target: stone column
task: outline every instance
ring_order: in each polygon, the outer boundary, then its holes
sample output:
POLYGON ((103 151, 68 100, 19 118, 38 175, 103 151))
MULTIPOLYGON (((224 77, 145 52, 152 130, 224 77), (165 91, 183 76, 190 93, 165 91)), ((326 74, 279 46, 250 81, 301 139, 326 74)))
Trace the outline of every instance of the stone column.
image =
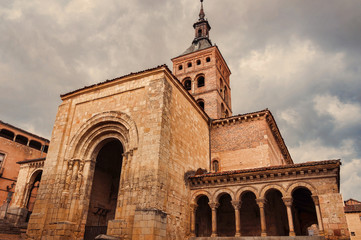
POLYGON ((261 236, 267 236, 266 223, 264 207, 266 200, 263 198, 259 198, 261 199, 256 199, 256 201, 260 209, 261 226, 261 236))
POLYGON ((191 204, 191 237, 196 237, 195 231, 196 219, 196 212, 198 205, 196 204, 191 204))
POLYGON ((235 222, 236 228, 235 237, 240 237, 241 235, 241 229, 240 214, 240 210, 239 210, 241 206, 241 201, 232 201, 232 204, 234 208, 235 212, 235 222))
POLYGON ((212 232, 211 237, 217 237, 217 211, 216 211, 219 205, 219 203, 209 203, 210 208, 211 206, 212 212, 212 232))
POLYGON ((287 208, 287 212, 289 228, 289 236, 296 236, 295 234, 293 220, 292 211, 291 206, 292 208, 292 201, 293 201, 292 197, 282 197, 283 201, 287 208))
POLYGON ((319 203, 319 199, 318 196, 312 196, 313 202, 314 202, 317 216, 318 224, 320 235, 323 235, 324 233, 322 220, 321 215, 319 203))

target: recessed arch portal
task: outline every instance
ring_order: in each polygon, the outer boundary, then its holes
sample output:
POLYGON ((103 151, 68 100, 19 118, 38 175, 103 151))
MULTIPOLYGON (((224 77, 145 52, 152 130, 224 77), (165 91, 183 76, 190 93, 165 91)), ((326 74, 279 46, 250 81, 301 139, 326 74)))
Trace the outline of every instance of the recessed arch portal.
POLYGON ((85 229, 84 239, 92 239, 98 235, 106 233, 107 225, 109 220, 113 220, 115 216, 118 193, 122 167, 122 156, 124 151, 122 144, 118 139, 112 138, 108 138, 99 143, 99 146, 95 147, 96 161, 92 184, 88 211, 85 229))
POLYGON ((28 222, 33 210, 35 202, 38 192, 43 171, 41 170, 43 169, 37 169, 31 176, 28 184, 28 193, 26 197, 26 203, 27 215, 25 219, 25 222, 28 222))

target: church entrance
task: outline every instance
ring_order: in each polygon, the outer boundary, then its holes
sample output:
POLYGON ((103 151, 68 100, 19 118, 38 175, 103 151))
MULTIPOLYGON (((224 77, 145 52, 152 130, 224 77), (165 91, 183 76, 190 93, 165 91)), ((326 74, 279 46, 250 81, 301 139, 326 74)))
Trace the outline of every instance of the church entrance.
POLYGON ((100 143, 102 146, 97 156, 94 173, 89 207, 85 229, 84 240, 94 239, 98 234, 106 234, 108 221, 114 219, 115 215, 118 192, 122 165, 122 155, 124 150, 120 141, 115 139, 108 139, 100 143))

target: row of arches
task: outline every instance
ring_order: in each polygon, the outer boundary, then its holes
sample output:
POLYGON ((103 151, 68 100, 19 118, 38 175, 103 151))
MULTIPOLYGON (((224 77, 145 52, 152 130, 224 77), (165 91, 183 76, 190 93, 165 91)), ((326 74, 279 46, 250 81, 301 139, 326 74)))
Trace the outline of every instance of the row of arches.
MULTIPOLYGON (((190 61, 186 63, 186 66, 189 68, 191 68, 193 65, 192 61, 190 61)), ((201 65, 202 61, 201 59, 197 59, 196 61, 196 65, 199 65, 197 66, 201 65)), ((211 58, 210 57, 206 57, 205 60, 206 64, 207 63, 211 62, 211 58)), ((179 72, 181 70, 183 70, 183 64, 179 64, 178 67, 179 72)))
POLYGON ((7 129, 4 128, 0 130, 0 137, 2 137, 7 139, 35 149, 40 151, 44 151, 46 154, 48 150, 48 145, 43 145, 38 141, 34 140, 30 140, 26 137, 22 135, 18 134, 16 134, 13 132, 7 129))
POLYGON ((198 194, 194 200, 191 230, 194 236, 200 237, 219 236, 224 236, 226 237, 235 236, 301 236, 314 235, 323 229, 320 217, 318 198, 314 196, 308 188, 303 186, 298 186, 293 189, 289 197, 286 193, 274 188, 267 189, 261 199, 255 191, 249 189, 242 192, 237 199, 231 192, 222 191, 214 198, 205 192, 198 194))

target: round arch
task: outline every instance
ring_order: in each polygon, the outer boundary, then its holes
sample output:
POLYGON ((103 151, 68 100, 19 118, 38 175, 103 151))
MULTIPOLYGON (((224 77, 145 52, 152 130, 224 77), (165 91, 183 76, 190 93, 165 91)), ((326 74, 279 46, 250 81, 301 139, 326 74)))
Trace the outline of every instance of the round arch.
POLYGON ((192 194, 191 200, 191 203, 196 204, 199 198, 203 196, 209 197, 208 198, 210 202, 212 198, 211 199, 211 195, 208 191, 204 190, 200 190, 195 192, 192 194))
POLYGON ((312 185, 308 183, 304 182, 298 182, 290 185, 287 189, 287 196, 292 196, 292 193, 299 188, 305 188, 311 192, 313 196, 319 195, 318 194, 317 189, 312 185))
POLYGON ((259 198, 259 193, 256 188, 248 186, 247 187, 243 187, 237 190, 236 194, 235 195, 235 200, 239 201, 240 200, 241 200, 242 195, 247 192, 251 192, 255 194, 256 198, 259 198))
POLYGON ((74 136, 70 142, 70 147, 67 152, 66 159, 90 159, 94 149, 100 142, 106 138, 112 137, 118 139, 123 145, 125 152, 137 149, 139 140, 137 128, 135 122, 127 114, 120 112, 110 111, 98 114, 87 120, 74 136))
POLYGON ((282 195, 284 197, 288 196, 286 190, 281 186, 277 184, 269 184, 271 185, 267 185, 262 188, 259 195, 260 198, 265 198, 266 193, 270 190, 275 189, 279 191, 282 195))
POLYGON ((232 200, 235 200, 235 195, 233 191, 227 188, 223 188, 225 189, 220 189, 216 191, 213 195, 212 200, 212 202, 218 203, 219 198, 223 195, 225 194, 229 194, 232 200))

